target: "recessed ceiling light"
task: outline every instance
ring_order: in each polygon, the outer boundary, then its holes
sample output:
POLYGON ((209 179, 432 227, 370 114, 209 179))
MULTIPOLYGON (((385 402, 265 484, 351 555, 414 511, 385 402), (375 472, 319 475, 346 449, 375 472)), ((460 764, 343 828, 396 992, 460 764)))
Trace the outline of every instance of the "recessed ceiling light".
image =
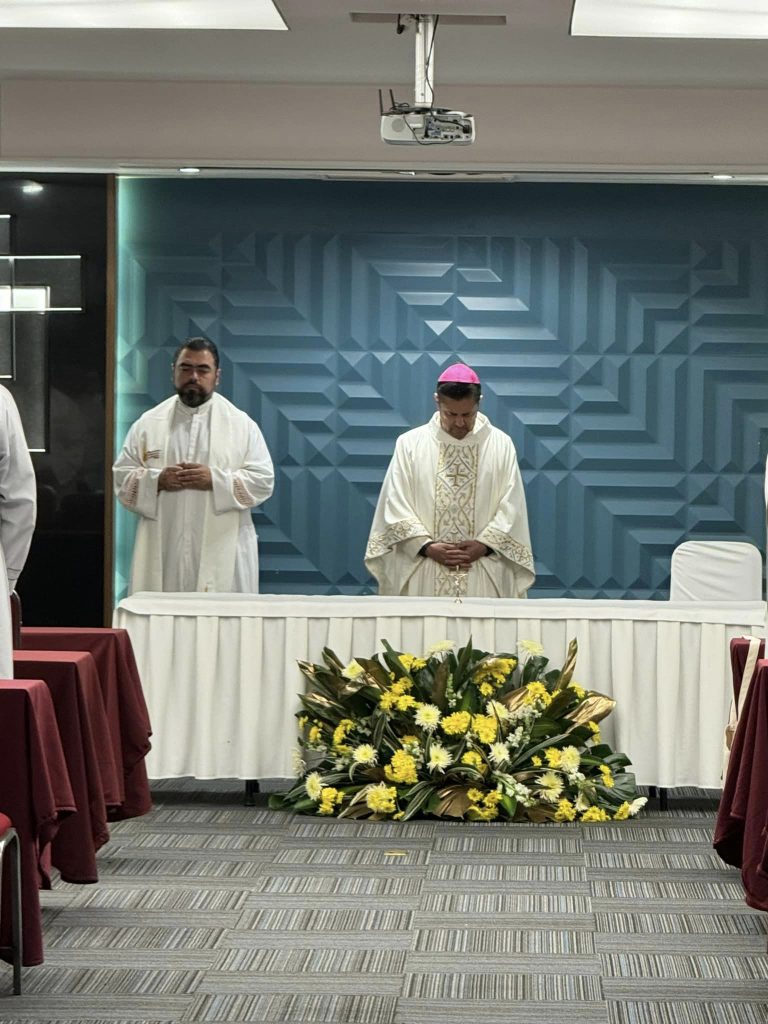
POLYGON ((722 173, 720 174, 713 174, 711 179, 719 181, 732 180, 735 176, 731 174, 722 173))
POLYGON ((230 30, 287 30, 287 26, 272 0, 218 0, 214 5, 208 0, 166 0, 150 3, 145 0, 112 0, 108 3, 95 3, 91 0, 40 0, 20 4, 17 0, 0 0, 0 27, 21 28, 121 29, 230 30))
POLYGON ((27 182, 22 187, 22 191, 26 194, 37 194, 43 191, 44 187, 42 184, 34 182, 27 182))
POLYGON ((192 166, 184 166, 179 168, 179 173, 190 175, 195 175, 200 173, 200 168, 192 166))
POLYGON ((570 34, 574 36, 754 39, 768 39, 768 11, 764 0, 645 0, 575 0, 572 13, 570 34))

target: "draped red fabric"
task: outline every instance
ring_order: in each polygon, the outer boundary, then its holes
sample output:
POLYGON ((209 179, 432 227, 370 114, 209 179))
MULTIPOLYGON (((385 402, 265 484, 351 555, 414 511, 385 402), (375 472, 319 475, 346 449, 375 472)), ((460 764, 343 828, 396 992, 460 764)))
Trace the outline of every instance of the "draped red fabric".
MULTIPOLYGON (((46 684, 40 680, 0 680, 0 806, 12 819, 20 840, 22 877, 23 964, 32 966, 43 962, 43 948, 39 888, 51 885, 44 864, 46 849, 60 826, 76 809, 52 699, 46 684)), ((0 915, 0 945, 10 945, 9 893, 5 884, 2 893, 3 911, 0 915)))

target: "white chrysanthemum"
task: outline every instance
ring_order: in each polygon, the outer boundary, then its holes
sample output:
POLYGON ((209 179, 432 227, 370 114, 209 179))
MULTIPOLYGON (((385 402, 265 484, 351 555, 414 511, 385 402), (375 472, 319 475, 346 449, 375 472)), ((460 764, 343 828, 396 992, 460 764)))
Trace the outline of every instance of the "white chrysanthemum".
POLYGON ((569 774, 572 774, 578 770, 580 765, 580 755, 578 749, 574 746, 567 746, 561 749, 561 766, 563 770, 569 774))
POLYGON ((357 679, 364 674, 365 670, 354 658, 343 670, 341 674, 345 678, 352 681, 357 679))
POLYGON ((417 710, 415 716, 415 724, 426 731, 433 731, 437 726, 440 720, 441 713, 438 707, 432 704, 422 704, 417 710))
POLYGON ((629 812, 628 812, 630 817, 634 816, 644 807, 647 802, 647 797, 639 797, 630 803, 629 812))
POLYGON ((588 809, 591 805, 591 803, 584 793, 580 792, 577 797, 574 806, 577 812, 582 812, 588 809))
POLYGON ((536 781, 540 789, 540 793, 541 799, 547 802, 554 803, 560 798, 563 790, 563 781, 561 777, 558 773, 552 771, 548 771, 537 777, 536 781))
POLYGON ((494 765, 499 766, 505 763, 509 757, 509 750, 505 743, 501 742, 493 742, 488 749, 488 758, 494 765))
POLYGON ((486 703, 485 708, 486 714, 496 718, 500 721, 505 721, 509 719, 510 713, 506 706, 495 700, 491 699, 486 703))
POLYGON ((291 752, 291 756, 293 772, 298 776, 303 774, 306 769, 306 764, 303 758, 301 750, 297 748, 293 748, 291 752))
POLYGON ((377 761, 378 755, 376 749, 370 744, 362 744, 353 749, 352 754, 352 759, 355 764, 370 765, 375 765, 377 761))
POLYGON ((439 770, 443 771, 452 765, 452 757, 450 753, 446 748, 439 744, 433 743, 430 748, 430 754, 428 766, 430 770, 439 770))
POLYGON ((319 772, 313 772, 305 779, 305 790, 309 799, 316 801, 320 800, 322 789, 322 778, 319 772))
POLYGON ((437 642, 429 646, 426 651, 426 657, 452 651, 456 646, 455 642, 445 640, 437 642))
POLYGON ((523 653, 529 657, 534 656, 539 656, 544 654, 544 647, 540 642, 529 640, 519 640, 517 645, 519 652, 523 653))

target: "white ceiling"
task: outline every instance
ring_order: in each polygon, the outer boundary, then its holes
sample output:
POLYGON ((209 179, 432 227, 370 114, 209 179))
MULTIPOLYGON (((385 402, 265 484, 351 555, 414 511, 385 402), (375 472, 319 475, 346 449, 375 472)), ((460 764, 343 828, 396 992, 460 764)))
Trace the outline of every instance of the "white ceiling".
MULTIPOLYGON (((276 0, 289 32, 140 30, 4 29, 0 34, 0 78, 138 79, 338 84, 353 83, 410 88, 413 75, 413 35, 396 35, 393 24, 352 22, 350 12, 396 14, 404 9, 398 0, 276 0)), ((450 15, 506 15, 505 27, 439 26, 435 48, 437 97, 440 101, 440 85, 591 85, 721 87, 765 88, 768 84, 768 40, 735 40, 575 38, 569 36, 572 0, 408 0, 410 12, 450 15)))

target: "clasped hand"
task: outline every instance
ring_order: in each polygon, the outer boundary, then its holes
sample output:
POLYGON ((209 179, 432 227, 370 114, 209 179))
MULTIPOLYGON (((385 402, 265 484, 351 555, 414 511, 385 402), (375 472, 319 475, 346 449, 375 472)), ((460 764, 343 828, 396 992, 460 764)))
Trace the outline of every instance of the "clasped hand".
POLYGON ((485 555, 487 551, 486 545, 476 540, 468 540, 457 543, 441 542, 432 542, 425 551, 426 556, 449 568, 467 567, 485 555))
POLYGON ((163 469, 158 478, 158 491, 178 491, 183 489, 212 490, 211 470, 207 465, 183 462, 176 465, 168 466, 163 469))

